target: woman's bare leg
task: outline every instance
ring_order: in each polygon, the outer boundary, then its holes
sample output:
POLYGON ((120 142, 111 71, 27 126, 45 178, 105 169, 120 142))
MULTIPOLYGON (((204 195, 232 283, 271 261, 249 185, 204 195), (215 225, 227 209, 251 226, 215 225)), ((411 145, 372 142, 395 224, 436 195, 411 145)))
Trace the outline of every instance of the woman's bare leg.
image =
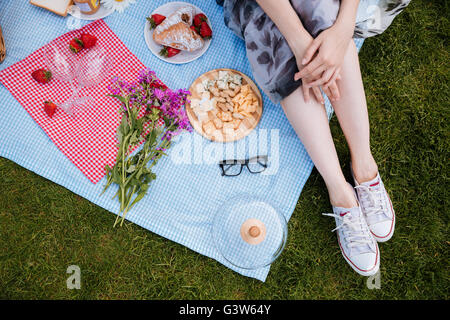
POLYGON ((332 205, 341 207, 350 208, 357 205, 355 197, 352 188, 348 184, 342 172, 334 144, 332 139, 327 116, 324 106, 313 100, 307 103, 304 102, 303 94, 301 88, 299 88, 281 102, 284 111, 292 126, 305 147, 308 153, 325 182, 327 187, 332 205))
POLYGON ((359 65, 359 61, 356 47, 353 41, 350 44, 341 67, 341 80, 337 81, 341 96, 339 100, 332 103, 339 122, 348 143, 351 155, 353 171, 358 182, 360 183, 371 180, 376 176, 378 169, 370 149, 369 123, 367 107, 365 94, 359 65))

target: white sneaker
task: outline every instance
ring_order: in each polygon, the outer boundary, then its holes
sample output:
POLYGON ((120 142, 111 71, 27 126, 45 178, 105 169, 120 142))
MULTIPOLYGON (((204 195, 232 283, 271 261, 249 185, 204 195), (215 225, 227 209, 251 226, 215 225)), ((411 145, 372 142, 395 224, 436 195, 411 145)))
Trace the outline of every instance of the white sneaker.
POLYGON ((372 236, 359 206, 351 208, 333 207, 333 214, 328 214, 324 213, 323 215, 335 217, 336 227, 333 231, 337 231, 337 235, 338 241, 342 254, 351 267, 359 274, 365 276, 370 276, 378 273, 380 262, 380 253, 377 242, 372 236))
POLYGON ((373 180, 359 184, 352 173, 352 175, 354 180, 360 206, 370 230, 375 239, 379 242, 386 242, 391 238, 394 232, 395 224, 395 213, 390 199, 378 172, 376 177, 373 180))

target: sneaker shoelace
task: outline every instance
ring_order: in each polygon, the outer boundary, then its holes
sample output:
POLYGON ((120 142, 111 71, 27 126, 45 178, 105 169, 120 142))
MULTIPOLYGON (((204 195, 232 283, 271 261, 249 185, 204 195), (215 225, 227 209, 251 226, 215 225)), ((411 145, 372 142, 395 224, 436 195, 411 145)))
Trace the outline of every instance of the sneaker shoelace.
POLYGON ((361 205, 364 209, 368 223, 371 224, 391 220, 390 211, 385 208, 384 190, 380 188, 377 189, 363 185, 359 185, 354 188, 361 190, 359 200, 361 205))
POLYGON ((373 241, 369 233, 367 226, 360 216, 352 216, 349 211, 346 215, 342 216, 338 214, 330 213, 323 213, 322 215, 333 217, 342 222, 338 226, 331 231, 333 232, 342 229, 342 234, 344 238, 346 245, 349 249, 349 256, 353 255, 353 251, 360 254, 370 252, 374 252, 372 245, 373 241))

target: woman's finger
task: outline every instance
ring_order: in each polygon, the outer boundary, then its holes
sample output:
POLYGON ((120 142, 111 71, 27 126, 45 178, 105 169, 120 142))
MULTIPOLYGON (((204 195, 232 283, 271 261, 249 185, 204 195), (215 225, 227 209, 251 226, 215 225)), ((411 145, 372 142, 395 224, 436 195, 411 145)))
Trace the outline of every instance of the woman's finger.
POLYGON ((312 87, 313 91, 317 101, 322 104, 324 104, 324 100, 321 92, 319 88, 320 87, 312 87))
POLYGON ((311 60, 314 55, 320 46, 321 42, 320 40, 316 39, 310 44, 310 45, 306 51, 306 52, 302 60, 302 65, 307 65, 311 60))
POLYGON ((330 101, 334 101, 333 100, 332 94, 329 88, 322 88, 325 94, 329 99, 330 101))
POLYGON ((340 92, 337 85, 335 81, 333 81, 328 88, 331 92, 331 96, 333 97, 333 101, 336 101, 340 99, 340 92))
POLYGON ((325 71, 322 75, 322 77, 310 83, 310 86, 320 86, 324 84, 325 83, 329 82, 331 78, 334 74, 336 69, 335 68, 331 68, 326 70, 325 71))
POLYGON ((303 83, 302 88, 304 99, 304 100, 307 104, 310 100, 310 92, 309 94, 310 89, 305 83, 304 85, 303 83))
POLYGON ((340 68, 337 68, 331 78, 324 84, 323 83, 323 88, 325 88, 327 87, 332 83, 337 80, 341 79, 340 72, 340 68))
POLYGON ((323 64, 320 55, 318 55, 307 65, 299 72, 297 78, 309 78, 312 72, 313 72, 323 64))
POLYGON ((309 77, 313 79, 316 79, 321 77, 324 72, 328 69, 327 65, 323 64, 310 73, 309 77))

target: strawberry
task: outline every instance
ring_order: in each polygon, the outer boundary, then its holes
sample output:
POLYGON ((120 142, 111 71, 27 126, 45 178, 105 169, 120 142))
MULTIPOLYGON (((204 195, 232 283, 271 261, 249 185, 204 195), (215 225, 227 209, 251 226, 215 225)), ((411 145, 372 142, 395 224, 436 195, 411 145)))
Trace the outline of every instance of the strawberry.
POLYGON ((81 40, 77 38, 75 38, 71 40, 69 44, 69 48, 72 52, 76 54, 77 53, 83 49, 83 44, 81 40))
POLYGON ((152 16, 147 18, 151 26, 151 29, 153 29, 164 21, 166 18, 165 16, 158 14, 153 14, 152 16))
POLYGON ((199 34, 199 30, 200 32, 199 28, 193 25, 189 28, 192 30, 198 34, 199 34))
POLYGON ((200 28, 200 34, 203 38, 207 38, 208 39, 212 37, 212 31, 207 22, 202 22, 200 28))
POLYGON ((56 111, 57 107, 53 102, 49 101, 45 101, 44 104, 44 110, 50 118, 51 117, 52 117, 56 111))
POLYGON ((87 34, 82 34, 80 38, 81 38, 82 45, 84 49, 88 49, 94 46, 96 46, 95 45, 97 41, 97 37, 93 36, 95 35, 87 34))
POLYGON ((207 17, 202 13, 195 15, 193 21, 193 22, 196 27, 200 27, 203 22, 207 22, 207 17))
POLYGON ((51 79, 52 78, 52 74, 51 71, 43 69, 39 69, 34 71, 33 71, 31 75, 32 75, 33 79, 40 83, 44 84, 48 83, 51 79))
POLYGON ((164 46, 164 47, 159 53, 161 56, 169 58, 174 56, 178 54, 181 50, 175 48, 164 46))

